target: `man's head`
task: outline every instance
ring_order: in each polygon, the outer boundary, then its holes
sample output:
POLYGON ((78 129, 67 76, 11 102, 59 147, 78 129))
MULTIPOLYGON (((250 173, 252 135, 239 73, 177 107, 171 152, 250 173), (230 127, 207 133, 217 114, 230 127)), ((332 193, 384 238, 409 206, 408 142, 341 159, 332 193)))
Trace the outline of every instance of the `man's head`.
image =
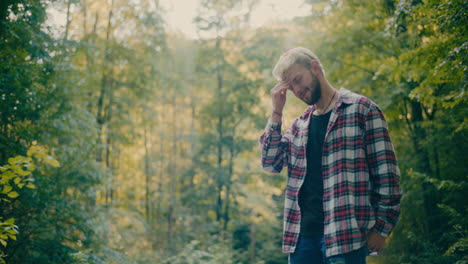
POLYGON ((289 84, 289 88, 296 96, 307 104, 312 105, 318 102, 321 96, 321 84, 320 80, 324 75, 324 71, 316 55, 306 48, 301 47, 297 47, 287 51, 280 57, 273 70, 273 76, 279 81, 285 82, 289 84))

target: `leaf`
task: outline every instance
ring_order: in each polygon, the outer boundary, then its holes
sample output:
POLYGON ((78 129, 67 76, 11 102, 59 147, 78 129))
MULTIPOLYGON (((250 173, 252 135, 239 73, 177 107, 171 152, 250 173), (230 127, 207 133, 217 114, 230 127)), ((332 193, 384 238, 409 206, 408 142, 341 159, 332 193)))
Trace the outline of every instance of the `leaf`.
POLYGON ((34 156, 33 155, 36 151, 36 150, 35 146, 33 146, 29 148, 27 152, 27 156, 30 157, 34 156))
POLYGON ((16 176, 17 178, 17 175, 11 171, 7 171, 1 174, 2 178, 0 182, 0 184, 7 182, 11 179, 15 178, 16 176))
POLYGON ((26 176, 31 174, 31 172, 30 171, 26 171, 21 168, 20 166, 15 165, 13 166, 12 167, 13 172, 21 176, 26 176))
POLYGON ((14 191, 7 194, 7 196, 11 198, 15 198, 19 196, 20 195, 16 192, 14 191))
POLYGON ((7 246, 7 242, 5 240, 1 239, 0 238, 0 242, 5 248, 7 246))
POLYGON ((36 188, 34 184, 29 183, 29 184, 26 185, 27 188, 34 189, 36 188))
POLYGON ((59 167, 60 165, 58 161, 52 157, 50 156, 48 156, 46 160, 45 158, 45 162, 50 165, 54 167, 59 167))
POLYGON ((12 186, 7 185, 5 186, 4 187, 4 188, 2 192, 4 194, 8 193, 9 192, 13 189, 12 186))
POLYGON ((34 164, 30 163, 29 163, 26 165, 25 166, 28 170, 32 172, 33 171, 37 168, 36 167, 34 164))
POLYGON ((27 154, 27 156, 30 157, 34 156, 38 158, 44 156, 40 154, 44 154, 44 149, 39 146, 32 146, 28 149, 27 154))
POLYGON ((39 158, 43 158, 45 159, 47 157, 46 148, 39 146, 33 146, 27 151, 27 155, 30 157, 34 156, 36 158, 41 159, 39 158))
POLYGON ((20 156, 15 156, 17 157, 10 158, 8 159, 8 163, 10 163, 12 165, 17 165, 19 163, 23 162, 25 158, 26 157, 20 156))
POLYGON ((17 185, 19 185, 21 181, 21 178, 20 177, 16 177, 14 180, 14 183, 17 185))

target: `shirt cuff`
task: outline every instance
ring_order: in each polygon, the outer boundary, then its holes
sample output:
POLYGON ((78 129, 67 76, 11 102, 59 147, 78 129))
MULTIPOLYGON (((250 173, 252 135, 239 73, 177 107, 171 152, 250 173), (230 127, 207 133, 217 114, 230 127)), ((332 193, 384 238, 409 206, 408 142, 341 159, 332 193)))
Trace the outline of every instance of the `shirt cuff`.
POLYGON ((279 122, 278 123, 272 122, 271 118, 269 118, 267 124, 265 128, 265 132, 276 131, 282 132, 281 131, 281 124, 283 123, 279 122))
POLYGON ((391 231, 392 231, 393 226, 389 224, 384 222, 382 219, 378 218, 376 218, 376 222, 371 231, 373 231, 385 237, 387 237, 389 236, 391 231))

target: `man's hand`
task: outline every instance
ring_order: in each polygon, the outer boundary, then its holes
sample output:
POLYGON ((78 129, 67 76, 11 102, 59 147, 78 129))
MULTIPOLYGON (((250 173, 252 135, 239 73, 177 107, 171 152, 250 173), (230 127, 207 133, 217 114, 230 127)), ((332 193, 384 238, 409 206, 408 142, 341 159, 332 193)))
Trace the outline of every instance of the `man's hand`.
POLYGON ((368 235, 368 242, 367 240, 368 247, 371 251, 376 252, 381 252, 383 249, 384 245, 386 241, 386 237, 383 236, 373 231, 371 231, 368 235))
POLYGON ((286 82, 282 81, 278 83, 277 83, 275 87, 271 90, 273 113, 272 114, 272 121, 275 122, 281 121, 281 117, 282 113, 286 100, 286 95, 289 84, 286 82))

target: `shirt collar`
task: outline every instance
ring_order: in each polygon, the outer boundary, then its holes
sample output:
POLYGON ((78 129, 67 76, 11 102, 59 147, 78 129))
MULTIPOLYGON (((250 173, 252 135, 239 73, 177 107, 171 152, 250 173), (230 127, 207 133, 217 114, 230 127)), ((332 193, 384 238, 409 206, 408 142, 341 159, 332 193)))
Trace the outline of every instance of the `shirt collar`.
MULTIPOLYGON (((347 105, 351 104, 353 100, 352 97, 352 92, 349 90, 345 88, 340 88, 338 91, 339 97, 333 109, 333 110, 337 109, 343 104, 347 105)), ((315 109, 315 105, 310 105, 306 110, 304 114, 307 114, 312 113, 315 109)))

